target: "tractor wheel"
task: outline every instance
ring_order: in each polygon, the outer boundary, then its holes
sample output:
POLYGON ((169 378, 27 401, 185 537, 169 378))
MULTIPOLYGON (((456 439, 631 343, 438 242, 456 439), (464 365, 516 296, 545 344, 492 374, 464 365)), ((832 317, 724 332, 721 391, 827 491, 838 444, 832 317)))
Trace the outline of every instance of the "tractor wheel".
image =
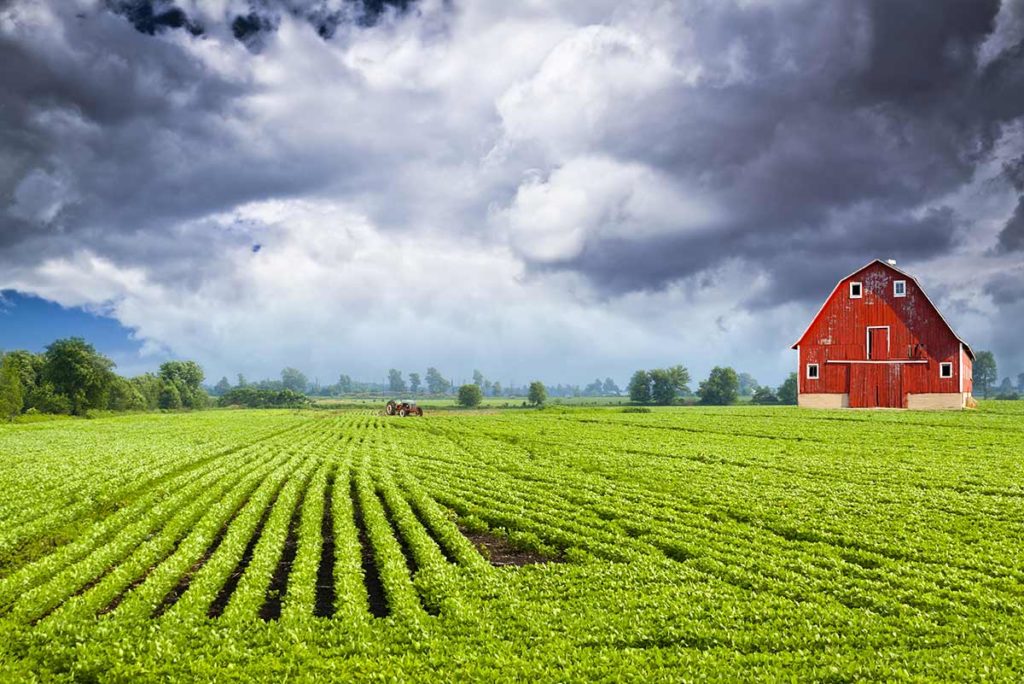
POLYGON ((385 408, 385 413, 390 416, 395 414, 395 402, 389 401, 385 408))
POLYGON ((417 407, 416 411, 416 415, 420 417, 424 416, 423 415, 423 410, 421 407, 417 407))
POLYGON ((404 418, 408 415, 408 411, 407 409, 403 407, 399 412, 399 416, 404 418))

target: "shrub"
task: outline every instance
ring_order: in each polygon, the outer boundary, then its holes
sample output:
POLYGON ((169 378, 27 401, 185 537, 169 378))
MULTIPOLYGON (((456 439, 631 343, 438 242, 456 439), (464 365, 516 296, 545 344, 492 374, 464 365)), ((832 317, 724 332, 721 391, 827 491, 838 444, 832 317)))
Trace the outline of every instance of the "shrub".
POLYGON ((458 404, 464 407, 470 408, 478 406, 481 404, 483 397, 482 391, 478 385, 474 384, 465 384, 460 387, 458 391, 458 404))

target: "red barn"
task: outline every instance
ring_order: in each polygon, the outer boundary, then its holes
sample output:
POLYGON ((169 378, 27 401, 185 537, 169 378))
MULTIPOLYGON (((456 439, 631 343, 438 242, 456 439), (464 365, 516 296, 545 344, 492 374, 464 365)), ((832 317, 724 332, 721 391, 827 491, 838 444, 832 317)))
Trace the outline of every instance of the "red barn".
POLYGON ((875 260, 840 281, 794 347, 798 352, 798 402, 800 406, 815 408, 866 408, 959 409, 965 408, 971 398, 973 352, 948 324, 914 278, 895 267, 895 263, 875 260))

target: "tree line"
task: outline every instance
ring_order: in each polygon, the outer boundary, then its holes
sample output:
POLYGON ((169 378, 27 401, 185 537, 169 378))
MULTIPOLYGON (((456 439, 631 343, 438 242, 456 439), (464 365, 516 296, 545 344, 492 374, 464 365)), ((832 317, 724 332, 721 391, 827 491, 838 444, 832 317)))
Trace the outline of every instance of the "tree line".
POLYGON ((209 405, 211 399, 201 385, 204 378, 203 369, 193 361, 169 361, 161 364, 158 373, 146 373, 129 379, 114 373, 115 363, 81 338, 73 337, 54 341, 41 354, 21 350, 4 353, 0 361, 0 418, 9 420, 23 413, 36 413, 84 415, 91 411, 139 411, 163 409, 200 409, 209 405))
MULTIPOLYGON (((114 373, 115 363, 80 337, 55 340, 41 353, 18 350, 0 355, 0 419, 10 419, 22 413, 84 415, 91 411, 130 411, 200 409, 210 406, 216 397, 220 406, 273 407, 298 407, 310 403, 307 394, 330 396, 376 392, 446 395, 454 394, 463 406, 479 406, 484 397, 525 396, 531 405, 542 406, 549 396, 621 396, 621 390, 611 377, 594 381, 582 389, 576 385, 546 386, 538 380, 525 387, 505 387, 474 369, 472 381, 456 389, 454 382, 432 366, 423 374, 389 369, 387 383, 361 383, 342 373, 335 385, 322 386, 294 367, 283 368, 279 378, 250 383, 240 373, 234 386, 224 377, 211 388, 203 387, 204 371, 195 361, 178 360, 162 363, 158 371, 127 378, 114 373)), ((728 405, 748 396, 753 404, 795 404, 797 399, 797 376, 793 372, 778 388, 759 384, 751 375, 726 367, 715 367, 693 392, 690 373, 683 365, 635 371, 626 388, 631 401, 638 404, 672 405, 682 399, 694 399, 705 405, 728 405)), ((997 386, 998 372, 994 355, 989 351, 979 351, 973 365, 974 384, 985 398, 1016 399, 1024 394, 1024 373, 1017 374, 1015 384, 1008 375, 997 386)))
MULTIPOLYGON (((482 403, 484 396, 481 386, 475 383, 468 383, 459 387, 457 394, 457 400, 459 405, 468 408, 472 408, 478 406, 482 403)), ((527 401, 530 405, 540 407, 547 401, 548 395, 547 388, 540 380, 531 382, 527 390, 527 401)))
MULTIPOLYGON (((428 367, 425 373, 413 372, 406 373, 396 368, 388 369, 386 382, 355 381, 348 374, 341 374, 335 384, 322 384, 315 380, 310 380, 305 373, 293 367, 286 367, 280 373, 280 379, 265 379, 252 382, 240 373, 234 385, 225 375, 214 385, 208 388, 209 394, 215 397, 223 397, 233 390, 245 388, 276 391, 289 390, 302 394, 325 397, 388 393, 394 395, 429 396, 446 396, 457 395, 461 387, 456 385, 454 380, 445 376, 435 367, 428 367)), ((600 378, 582 388, 578 385, 564 384, 545 386, 545 396, 558 397, 586 397, 621 396, 621 391, 617 383, 610 377, 600 378)), ((483 397, 520 397, 529 395, 530 386, 503 385, 500 381, 488 379, 479 369, 472 372, 472 384, 478 387, 483 397)))
POLYGON ((683 365, 676 365, 668 368, 645 370, 637 370, 631 377, 627 390, 631 401, 640 404, 672 405, 680 399, 695 397, 704 405, 727 405, 737 402, 740 396, 749 396, 754 404, 795 404, 797 391, 796 374, 792 374, 777 388, 759 385, 753 377, 746 373, 739 373, 730 367, 716 367, 712 369, 707 379, 700 382, 695 393, 690 389, 691 375, 683 365))

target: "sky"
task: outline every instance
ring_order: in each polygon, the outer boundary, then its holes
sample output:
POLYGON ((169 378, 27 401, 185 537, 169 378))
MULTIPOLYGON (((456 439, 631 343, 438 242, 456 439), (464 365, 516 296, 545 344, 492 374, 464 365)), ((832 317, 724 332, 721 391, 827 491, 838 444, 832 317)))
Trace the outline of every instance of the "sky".
POLYGON ((213 381, 224 374, 266 378, 291 365, 326 383, 341 374, 381 380, 390 367, 422 373, 430 365, 459 381, 476 369, 501 382, 585 383, 609 375, 623 385, 633 370, 683 363, 698 380, 716 365, 729 365, 776 385, 796 366, 792 345, 837 281, 873 258, 891 259, 916 276, 953 326, 975 349, 993 349, 1004 376, 1024 369, 1024 0, 478 0, 0 0, 0 348, 39 347, 57 336, 84 335, 131 373, 149 369, 169 358, 197 359, 213 381))

